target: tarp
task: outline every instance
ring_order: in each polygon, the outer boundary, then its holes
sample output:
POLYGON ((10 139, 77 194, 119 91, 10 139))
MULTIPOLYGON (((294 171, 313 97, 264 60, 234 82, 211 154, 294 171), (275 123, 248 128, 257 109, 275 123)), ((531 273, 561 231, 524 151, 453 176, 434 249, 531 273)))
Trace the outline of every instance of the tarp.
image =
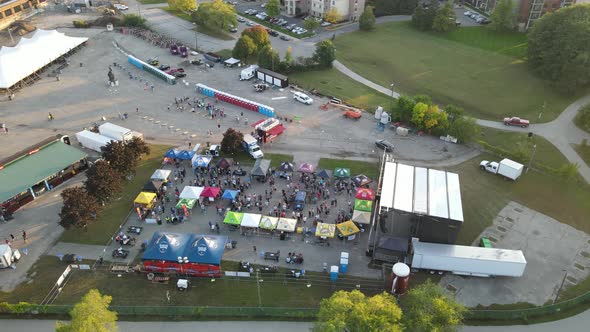
POLYGON ((353 213, 352 220, 358 223, 363 224, 370 224, 371 213, 369 212, 354 210, 353 213))
POLYGON ((145 205, 149 208, 151 208, 152 204, 156 198, 156 194, 155 193, 147 192, 142 192, 135 198, 134 203, 138 204, 145 205))
POLYGON ((339 178, 345 178, 350 177, 350 169, 348 168, 335 168, 334 173, 333 171, 333 176, 339 178))
POLYGON ((281 124, 280 124, 267 131, 266 133, 267 135, 276 136, 277 136, 281 134, 285 131, 286 128, 281 124))
POLYGON ((325 179, 330 178, 329 172, 327 170, 323 169, 319 171, 316 174, 318 177, 323 178, 325 179))
POLYGON ((244 213, 240 226, 243 227, 256 228, 259 226, 262 215, 258 214, 244 213))
POLYGON ((145 192, 152 192, 156 193, 159 191, 163 184, 163 181, 155 180, 150 180, 152 181, 148 181, 144 186, 142 190, 145 192))
POLYGON ((315 169, 315 168, 312 164, 308 163, 303 163, 298 167, 298 171, 304 173, 313 173, 315 169))
POLYGON ((359 228, 356 225, 352 220, 348 220, 348 221, 341 223, 337 224, 336 226, 342 235, 342 236, 347 237, 356 234, 360 232, 359 228))
POLYGON ((222 199, 234 200, 237 196, 239 192, 240 191, 226 189, 223 194, 222 197, 222 199))
POLYGON ((192 209, 196 203, 197 201, 197 199, 193 199, 181 198, 177 204, 176 207, 177 209, 181 209, 183 205, 187 205, 185 206, 189 209, 192 209))
POLYGON ((354 210, 357 210, 369 212, 372 210, 373 201, 367 200, 365 200, 355 199, 354 208, 354 210))
POLYGON ((270 162, 272 161, 265 159, 257 159, 252 170, 251 175, 254 176, 266 176, 270 167, 270 162))
POLYGON ((228 211, 223 221, 223 223, 233 225, 240 225, 242 221, 244 214, 242 213, 230 211, 228 211))
POLYGON ((294 166, 293 163, 287 162, 282 162, 278 168, 279 171, 284 172, 291 172, 294 170, 294 166))
POLYGON ((259 227, 259 228, 268 230, 272 230, 276 229, 279 219, 274 217, 264 216, 263 216, 260 222, 259 227))
POLYGON ((214 198, 218 196, 220 191, 220 188, 216 187, 212 187, 206 186, 201 193, 201 196, 204 197, 212 197, 214 198))
POLYGON ((372 181, 370 178, 363 174, 362 174, 354 176, 351 180, 355 183, 355 185, 358 187, 366 185, 372 182, 372 181))
POLYGON ((232 57, 228 59, 223 62, 228 65, 233 65, 237 64, 241 62, 239 59, 236 59, 232 57))
POLYGON ((374 198, 374 192, 372 189, 364 188, 358 188, 355 195, 355 198, 365 200, 373 200, 374 198))
POLYGON ((194 155, 191 162, 193 167, 207 167, 211 161, 212 158, 210 156, 200 155, 194 155))
POLYGON ((234 162, 232 158, 221 158, 217 163, 217 167, 224 168, 229 168, 234 162))
POLYGON ((382 249, 392 251, 397 251, 405 253, 408 251, 409 243, 408 238, 396 237, 384 236, 378 239, 377 249, 382 249))
POLYGON ((335 224, 331 224, 319 222, 317 223, 315 235, 319 237, 333 238, 335 235, 336 226, 335 224))
POLYGON ((34 33, 31 38, 22 38, 15 47, 2 47, 0 50, 0 89, 4 89, 9 88, 60 57, 88 40, 88 38, 78 37, 70 37, 55 30, 49 30, 37 29, 34 33))
POLYGON ((209 264, 220 265, 227 237, 223 236, 192 234, 174 233, 156 232, 148 243, 145 251, 142 257, 142 261, 149 260, 178 262, 178 257, 186 257, 189 263, 209 264))
POLYGON ((150 179, 153 180, 159 180, 163 181, 168 179, 171 173, 171 170, 157 169, 152 175, 150 179))
POLYGON ((179 198, 195 199, 199 199, 204 189, 204 187, 187 186, 186 185, 179 196, 179 198))
POLYGON ((296 228, 297 221, 296 219, 286 218, 280 218, 277 224, 276 230, 288 232, 294 232, 296 228))

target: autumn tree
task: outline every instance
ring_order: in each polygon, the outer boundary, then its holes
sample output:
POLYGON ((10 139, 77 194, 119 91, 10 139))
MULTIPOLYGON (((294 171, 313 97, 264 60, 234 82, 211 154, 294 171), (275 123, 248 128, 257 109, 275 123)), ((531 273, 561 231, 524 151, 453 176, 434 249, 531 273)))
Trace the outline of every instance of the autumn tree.
MULTIPOLYGON (((446 114, 440 111, 437 105, 430 105, 424 114, 423 123, 424 128, 429 131, 436 127, 443 127, 443 123, 448 124, 446 120, 446 114)), ((440 129, 446 129, 445 127, 440 129)))
POLYGON ((280 1, 278 0, 269 0, 266 4, 265 8, 264 9, 268 16, 273 17, 280 15, 280 1))
POLYGON ((119 172, 123 176, 131 175, 134 171, 133 164, 134 156, 127 154, 127 150, 125 142, 115 141, 111 141, 106 145, 101 148, 103 158, 110 164, 112 168, 119 172))
POLYGON ((266 46, 271 44, 269 35, 265 28, 261 24, 253 27, 245 29, 241 35, 250 37, 256 47, 255 53, 257 53, 266 46))
POLYGON ((258 64, 260 67, 269 69, 273 71, 275 70, 275 67, 279 66, 280 62, 280 57, 277 51, 274 50, 270 44, 265 46, 259 51, 258 56, 258 64))
POLYGON ((228 128, 224 134, 223 133, 223 138, 221 142, 221 151, 227 154, 231 154, 232 155, 242 150, 243 134, 240 132, 232 128, 228 128))
POLYGON ((193 11, 197 8, 197 4, 195 0, 167 0, 169 7, 176 10, 185 11, 193 11))
POLYGON ((366 31, 370 31, 374 29, 375 28, 376 20, 375 16, 373 12, 373 7, 371 6, 366 6, 363 13, 361 15, 359 19, 359 26, 360 30, 366 31))
POLYGON ((91 166, 90 166, 86 173, 87 178, 84 184, 86 192, 95 197, 99 203, 104 204, 108 202, 114 195, 122 190, 121 179, 121 174, 110 166, 108 162, 104 160, 99 160, 91 166))
POLYGON ((72 226, 85 229, 88 224, 95 220, 100 210, 100 205, 94 196, 85 191, 82 187, 76 187, 63 190, 61 194, 63 201, 63 205, 59 214, 60 218, 59 224, 66 229, 72 228, 72 226))
POLYGON ((454 10, 451 2, 447 2, 446 4, 437 11, 434 19, 432 25, 432 30, 443 33, 449 32, 456 28, 456 14, 454 10))
POLYGON ((410 290, 406 296, 402 298, 403 317, 402 320, 407 331, 417 332, 444 331, 451 331, 456 329, 462 322, 466 308, 451 297, 439 286, 428 280, 426 282, 410 290))
POLYGON ((515 5, 512 0, 499 0, 496 4, 492 13, 491 18, 490 28, 496 31, 500 32, 504 32, 514 30, 516 26, 516 16, 515 5))
POLYGON ((324 15, 324 20, 328 22, 333 24, 338 22, 341 20, 341 16, 339 12, 336 7, 333 7, 327 11, 324 15))
POLYGON ((148 144, 142 139, 138 137, 134 137, 130 140, 126 141, 126 148, 128 152, 134 159, 136 163, 140 160, 142 155, 149 155, 150 153, 150 148, 148 144))
POLYGON ((315 51, 313 55, 313 60, 317 62, 320 67, 325 68, 332 68, 332 64, 335 59, 335 49, 334 45, 331 40, 324 40, 317 44, 315 51))
POLYGON ((227 31, 232 26, 237 26, 237 21, 235 9, 232 5, 224 3, 222 0, 213 0, 215 1, 201 3, 196 11, 192 12, 191 17, 194 22, 209 29, 216 31, 227 31))
POLYGON ((286 64, 291 64, 293 61, 292 51, 292 47, 290 46, 288 46, 288 47, 285 54, 284 58, 284 62, 288 63, 286 64))
POLYGON ((314 18, 310 16, 303 21, 303 27, 313 33, 316 29, 320 27, 320 23, 314 18))
POLYGON ((70 312, 71 322, 56 322, 55 332, 113 332, 117 331, 117 313, 108 309, 112 300, 112 296, 101 295, 99 291, 95 289, 91 289, 73 308, 70 312))
POLYGON ((319 332, 330 331, 349 331, 380 332, 384 331, 393 332, 403 331, 403 327, 401 323, 402 311, 398 306, 396 300, 392 295, 385 292, 367 298, 363 293, 357 290, 349 291, 337 291, 330 298, 324 299, 320 302, 320 308, 318 316, 318 320, 315 325, 314 330, 319 332))
POLYGON ((243 61, 247 60, 250 57, 257 53, 257 47, 253 40, 248 36, 242 35, 237 41, 232 52, 232 56, 243 61))
POLYGON ((424 103, 420 102, 416 103, 412 111, 412 115, 411 122, 417 127, 421 129, 423 129, 423 125, 424 117, 428 109, 428 105, 424 103))

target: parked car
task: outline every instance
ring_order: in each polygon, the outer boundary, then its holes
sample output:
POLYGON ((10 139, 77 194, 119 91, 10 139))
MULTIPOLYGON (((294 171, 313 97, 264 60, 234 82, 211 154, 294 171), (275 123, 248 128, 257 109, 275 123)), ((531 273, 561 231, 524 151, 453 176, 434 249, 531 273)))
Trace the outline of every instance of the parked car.
POLYGON ((300 29, 302 30, 298 30, 295 32, 297 35, 301 35, 304 34, 308 32, 308 30, 304 29, 300 29))
POLYGON ((270 29, 267 29, 268 34, 271 36, 275 37, 279 35, 278 32, 275 31, 270 29))
POLYGON ((465 12, 462 14, 466 16, 471 16, 471 12, 469 10, 465 12))
POLYGON ((294 98, 295 100, 307 105, 311 105, 313 103, 313 99, 306 95, 306 94, 299 92, 295 92, 294 94, 294 98))
POLYGON ((376 142, 375 140, 375 145, 379 148, 384 150, 387 152, 392 152, 394 149, 394 145, 390 142, 386 140, 377 140, 376 142))
POLYGON ((254 15, 258 14, 258 11, 253 9, 251 9, 249 13, 250 15, 254 15))
POLYGON ((246 21, 243 17, 239 16, 238 18, 237 16, 237 21, 241 23, 247 22, 246 21))
POLYGON ((264 3, 260 5, 260 7, 265 8, 267 3, 264 3))
POLYGON ((490 24, 491 22, 491 20, 487 18, 486 18, 481 22, 479 23, 485 25, 487 24, 490 24))
POLYGON ((291 24, 286 27, 288 30, 291 30, 295 28, 296 26, 296 24, 291 24))
POLYGON ((530 121, 525 119, 522 119, 518 117, 509 117, 503 119, 504 125, 511 126, 519 126, 523 128, 525 128, 529 126, 530 125, 530 121))
POLYGON ((232 26, 231 26, 229 30, 230 32, 234 33, 238 31, 236 27, 232 26))
POLYGON ((326 21, 323 22, 319 25, 322 27, 326 27, 331 25, 331 23, 326 21))
POLYGON ((121 11, 128 10, 129 8, 128 6, 121 4, 113 4, 113 6, 114 8, 119 10, 121 11))
POLYGON ((248 26, 253 26, 256 24, 251 21, 249 21, 245 24, 248 26))
POLYGON ((171 69, 170 68, 170 66, 168 65, 160 65, 158 68, 158 69, 163 71, 171 69))
POLYGON ((282 40, 286 41, 290 41, 291 39, 291 38, 285 35, 281 35, 280 38, 282 40))

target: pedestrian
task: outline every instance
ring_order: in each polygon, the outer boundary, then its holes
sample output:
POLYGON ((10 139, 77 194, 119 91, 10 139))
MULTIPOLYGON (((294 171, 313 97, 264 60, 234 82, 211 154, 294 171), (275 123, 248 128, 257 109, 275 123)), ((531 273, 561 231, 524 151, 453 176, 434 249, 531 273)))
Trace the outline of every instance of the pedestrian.
POLYGON ((14 243, 15 238, 13 234, 10 234, 11 239, 14 243))
POLYGON ((212 222, 210 221, 208 222, 209 226, 209 229, 212 229, 212 222))
POLYGON ((136 113, 139 113, 139 109, 140 108, 136 107, 136 113))
POLYGON ((188 143, 189 149, 190 149, 192 145, 192 142, 190 142, 188 143))
POLYGON ((254 244, 253 249, 253 250, 256 254, 257 248, 254 244))
POLYGON ((216 221, 215 228, 217 233, 219 234, 220 232, 220 228, 218 223, 216 221))
POLYGON ((54 117, 50 111, 48 114, 48 120, 50 121, 54 119, 54 117))
POLYGON ((25 230, 22 231, 22 236, 25 243, 26 243, 27 237, 27 232, 26 234, 25 230))

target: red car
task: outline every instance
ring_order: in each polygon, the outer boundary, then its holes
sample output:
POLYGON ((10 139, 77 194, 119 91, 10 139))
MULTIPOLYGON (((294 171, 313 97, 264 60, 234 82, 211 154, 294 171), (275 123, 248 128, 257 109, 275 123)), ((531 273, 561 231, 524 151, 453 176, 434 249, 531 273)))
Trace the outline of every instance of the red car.
POLYGON ((523 128, 524 128, 528 127, 530 123, 529 120, 518 118, 520 117, 511 117, 507 118, 504 118, 503 123, 504 121, 504 125, 511 126, 519 126, 523 128))

